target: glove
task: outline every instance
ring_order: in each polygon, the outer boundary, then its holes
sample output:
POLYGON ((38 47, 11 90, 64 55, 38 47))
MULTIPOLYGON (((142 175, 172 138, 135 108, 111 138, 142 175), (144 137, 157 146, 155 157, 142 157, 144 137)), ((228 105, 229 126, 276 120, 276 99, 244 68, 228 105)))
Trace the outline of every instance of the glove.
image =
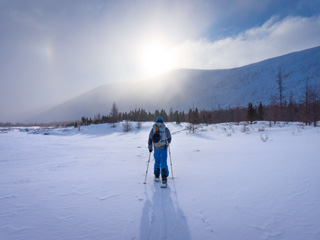
POLYGON ((153 150, 154 149, 149 149, 150 154, 153 150))

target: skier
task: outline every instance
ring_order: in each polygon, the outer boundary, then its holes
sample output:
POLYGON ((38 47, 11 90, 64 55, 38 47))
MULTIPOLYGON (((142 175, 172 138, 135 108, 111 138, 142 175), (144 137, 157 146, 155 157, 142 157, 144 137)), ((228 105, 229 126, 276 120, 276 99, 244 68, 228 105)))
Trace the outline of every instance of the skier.
POLYGON ((148 147, 150 154, 153 150, 153 145, 154 147, 154 156, 155 160, 154 169, 155 181, 159 182, 160 180, 160 168, 161 170, 162 183, 161 186, 163 188, 167 186, 167 177, 169 176, 169 172, 167 162, 167 149, 169 145, 171 142, 171 135, 169 130, 165 125, 163 122, 163 118, 162 117, 158 117, 149 134, 148 147))

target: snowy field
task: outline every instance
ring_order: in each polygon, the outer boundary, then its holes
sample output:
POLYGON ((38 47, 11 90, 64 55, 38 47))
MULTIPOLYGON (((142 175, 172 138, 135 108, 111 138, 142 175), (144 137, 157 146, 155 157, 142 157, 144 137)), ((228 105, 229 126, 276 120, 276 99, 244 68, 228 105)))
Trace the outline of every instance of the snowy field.
POLYGON ((167 124, 172 134, 171 154, 173 166, 174 180, 169 176, 167 189, 160 189, 160 183, 153 182, 153 155, 150 163, 147 184, 143 184, 149 155, 147 148, 147 139, 152 123, 143 123, 141 130, 134 129, 128 133, 123 133, 121 123, 115 129, 107 125, 92 125, 79 129, 72 128, 40 129, 30 127, 28 133, 24 128, 0 129, 0 240, 85 240, 150 239, 239 240, 274 239, 303 240, 320 239, 320 128, 306 127, 297 123, 288 124, 282 123, 269 127, 267 122, 249 125, 222 124, 203 126, 194 134, 190 134, 185 125, 167 124))

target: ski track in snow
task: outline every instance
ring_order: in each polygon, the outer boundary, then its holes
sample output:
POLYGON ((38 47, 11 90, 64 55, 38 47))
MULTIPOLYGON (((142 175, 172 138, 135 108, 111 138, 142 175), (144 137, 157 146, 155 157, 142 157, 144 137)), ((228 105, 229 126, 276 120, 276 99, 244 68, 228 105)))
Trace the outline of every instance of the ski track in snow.
MULTIPOLYGON (((167 189, 160 188, 160 182, 153 182, 153 155, 150 162, 147 183, 143 184, 148 160, 147 139, 152 123, 143 123, 142 129, 123 134, 121 127, 111 128, 107 125, 96 125, 81 127, 81 131, 72 128, 62 129, 52 129, 30 128, 28 133, 22 128, 11 129, 0 135, 0 240, 45 239, 98 239, 158 239, 162 240, 181 239, 244 239, 288 239, 293 240, 308 239, 320 239, 320 182, 319 171, 320 167, 318 149, 320 134, 319 128, 307 127, 297 123, 279 123, 270 128, 265 121, 252 125, 239 125, 231 123, 199 126, 195 134, 188 133, 187 124, 167 124, 173 136, 171 149, 174 177, 169 176, 167 189), (50 135, 44 136, 44 131, 50 135)), ((169 171, 170 167, 170 156, 168 156, 169 171)))

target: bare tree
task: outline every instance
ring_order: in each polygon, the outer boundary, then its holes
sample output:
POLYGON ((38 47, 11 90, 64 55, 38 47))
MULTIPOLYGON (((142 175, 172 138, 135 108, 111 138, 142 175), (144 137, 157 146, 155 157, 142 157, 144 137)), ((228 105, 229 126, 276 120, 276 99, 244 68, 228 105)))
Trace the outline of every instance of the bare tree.
POLYGON ((276 78, 276 81, 278 85, 279 95, 280 108, 281 118, 283 117, 283 101, 284 97, 283 92, 285 88, 284 87, 284 79, 288 77, 290 75, 288 74, 284 74, 282 67, 280 67, 279 66, 278 71, 276 78))
POLYGON ((306 125, 310 125, 311 123, 311 97, 312 93, 311 92, 311 88, 309 84, 309 78, 306 78, 305 81, 306 82, 305 87, 305 91, 303 103, 303 116, 304 122, 306 125))
POLYGON ((141 121, 137 121, 136 126, 137 129, 141 129, 142 125, 141 121))
POLYGON ((319 103, 320 105, 319 96, 319 88, 320 87, 311 89, 310 95, 311 103, 310 101, 311 107, 311 111, 312 119, 314 127, 318 126, 317 125, 317 121, 319 118, 319 103))
POLYGON ((123 130, 124 132, 128 132, 132 130, 132 124, 129 120, 125 120, 125 122, 121 125, 123 126, 123 130))
POLYGON ((294 113, 295 108, 295 104, 293 96, 293 95, 292 91, 290 94, 289 103, 287 110, 286 119, 291 122, 294 121, 295 114, 294 113))
POLYGON ((270 128, 272 124, 271 122, 273 121, 275 125, 278 119, 279 121, 280 110, 278 104, 277 106, 277 101, 276 101, 277 99, 275 95, 272 95, 271 98, 271 102, 267 112, 266 111, 267 117, 270 121, 269 124, 270 128))

